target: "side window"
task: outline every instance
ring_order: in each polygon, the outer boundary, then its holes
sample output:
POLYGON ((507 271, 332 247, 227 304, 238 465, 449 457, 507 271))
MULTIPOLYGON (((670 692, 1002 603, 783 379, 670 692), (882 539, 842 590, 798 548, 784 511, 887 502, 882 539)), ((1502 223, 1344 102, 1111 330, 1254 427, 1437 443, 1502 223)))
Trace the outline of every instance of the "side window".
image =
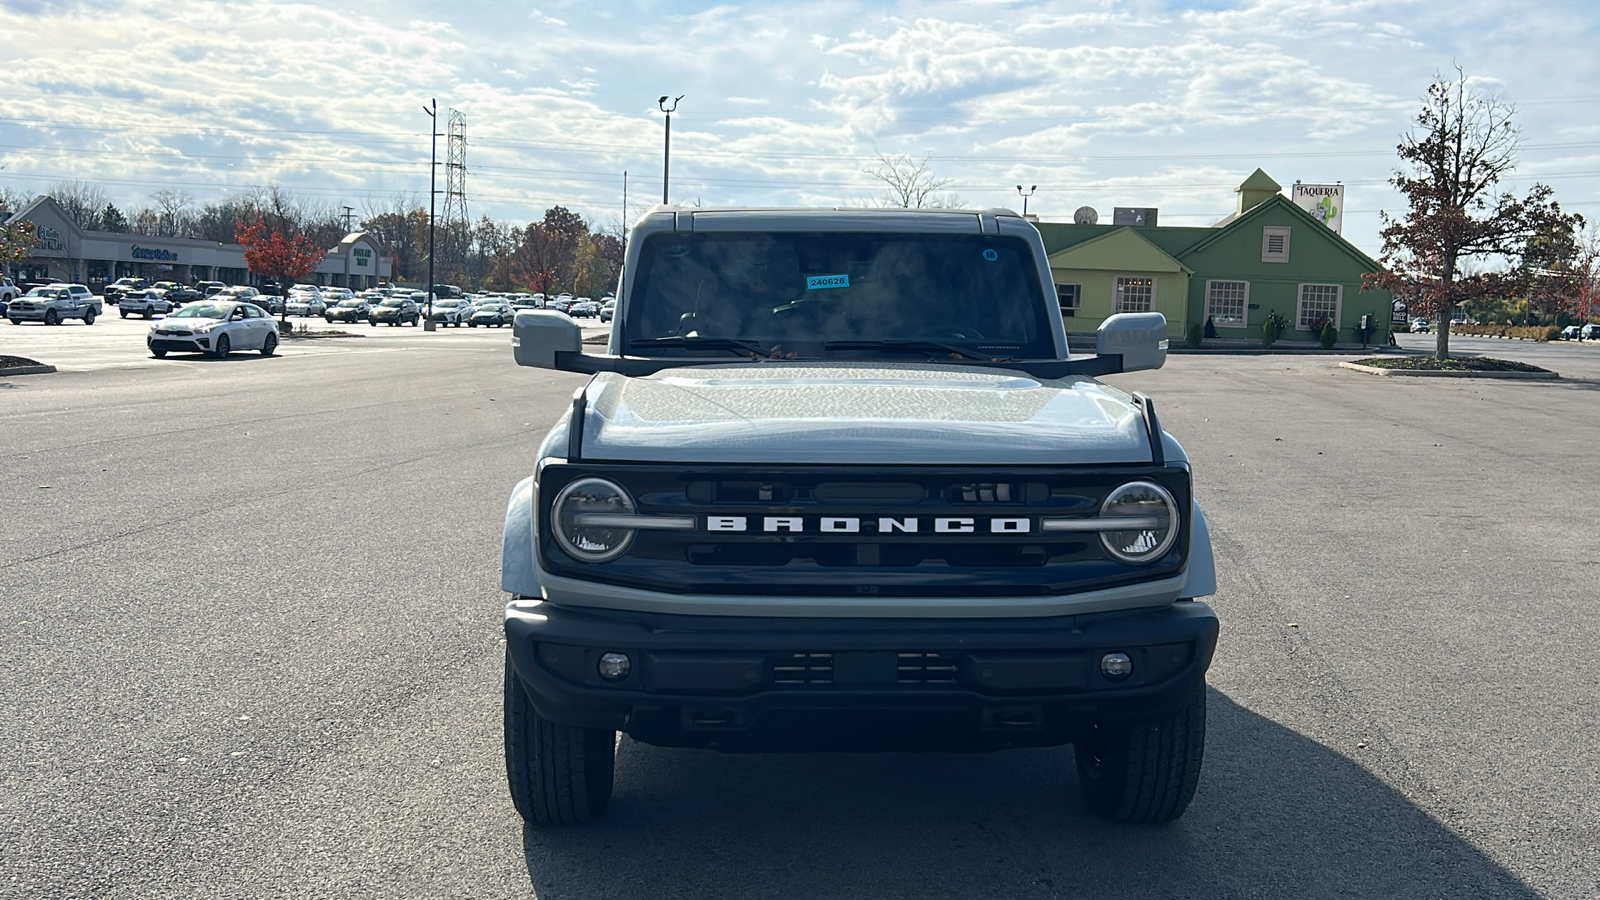
POLYGON ((1154 309, 1155 280, 1151 277, 1123 277, 1117 277, 1113 302, 1113 313, 1129 313, 1148 312, 1154 309))
POLYGON ((1065 317, 1075 316, 1075 310, 1080 307, 1081 297, 1081 284, 1064 284, 1059 283, 1055 284, 1061 315, 1065 317))

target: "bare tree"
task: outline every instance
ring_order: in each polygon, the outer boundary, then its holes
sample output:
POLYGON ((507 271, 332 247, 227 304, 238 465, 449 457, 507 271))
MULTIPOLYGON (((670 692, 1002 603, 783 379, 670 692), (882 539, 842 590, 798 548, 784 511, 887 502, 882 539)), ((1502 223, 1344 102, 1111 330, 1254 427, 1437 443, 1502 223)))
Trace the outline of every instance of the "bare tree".
POLYGON ((904 154, 889 155, 879 152, 877 163, 863 171, 884 184, 884 193, 880 199, 881 205, 888 207, 913 208, 958 208, 964 205, 954 194, 939 194, 942 189, 952 183, 952 179, 936 177, 930 169, 931 154, 919 160, 904 154))
POLYGON ((52 183, 45 192, 57 202, 81 230, 99 230, 101 212, 111 201, 109 193, 101 186, 77 180, 68 179, 52 183))
POLYGON ((1531 235, 1571 230, 1582 219, 1562 214, 1549 187, 1535 183, 1525 199, 1494 193, 1500 180, 1515 169, 1520 133, 1512 120, 1516 109, 1509 103, 1471 88, 1464 72, 1458 66, 1454 80, 1441 75, 1429 86, 1423 107, 1396 150, 1409 171, 1396 171, 1390 182, 1407 198, 1409 209, 1402 221, 1383 213, 1383 272, 1369 273, 1364 283, 1410 297, 1437 320, 1436 357, 1448 359, 1450 318, 1458 303, 1513 290, 1517 275, 1462 275, 1465 259, 1517 255, 1531 235))
POLYGON ((159 236, 186 236, 191 229, 188 210, 193 202, 193 197, 184 190, 163 189, 150 194, 157 223, 155 234, 159 236))

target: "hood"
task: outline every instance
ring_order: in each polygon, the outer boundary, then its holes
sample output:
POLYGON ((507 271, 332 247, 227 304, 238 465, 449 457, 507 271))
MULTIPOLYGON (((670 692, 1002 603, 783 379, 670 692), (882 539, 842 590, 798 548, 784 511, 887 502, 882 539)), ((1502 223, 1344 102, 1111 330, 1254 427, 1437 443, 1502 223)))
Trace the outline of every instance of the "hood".
MULTIPOLYGON (((1009 465, 1149 463, 1151 455, 1142 416, 1127 394, 1088 378, 1045 380, 1005 370, 914 363, 890 364, 852 362, 756 363, 680 367, 639 379, 601 373, 589 387, 583 442, 585 458, 691 463, 1009 465)), ((1169 439, 1166 457, 1174 463, 1183 459, 1181 450, 1169 439)))
POLYGON ((180 320, 165 319, 151 328, 155 330, 162 330, 170 332, 191 332, 204 327, 214 327, 224 320, 205 317, 184 317, 180 320))

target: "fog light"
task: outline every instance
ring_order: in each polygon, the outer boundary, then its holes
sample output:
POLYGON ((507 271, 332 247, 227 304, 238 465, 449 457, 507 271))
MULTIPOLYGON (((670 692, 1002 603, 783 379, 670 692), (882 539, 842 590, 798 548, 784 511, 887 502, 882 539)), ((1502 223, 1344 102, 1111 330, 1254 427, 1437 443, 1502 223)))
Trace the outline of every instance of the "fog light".
POLYGON ((1101 658, 1100 666, 1102 673, 1109 681, 1121 681, 1129 677, 1133 671, 1133 663, 1129 655, 1119 652, 1106 654, 1101 658))
POLYGON ((619 681, 627 677, 631 670, 631 661, 626 654, 614 652, 608 652, 601 655, 598 662, 598 673, 604 679, 610 681, 619 681))

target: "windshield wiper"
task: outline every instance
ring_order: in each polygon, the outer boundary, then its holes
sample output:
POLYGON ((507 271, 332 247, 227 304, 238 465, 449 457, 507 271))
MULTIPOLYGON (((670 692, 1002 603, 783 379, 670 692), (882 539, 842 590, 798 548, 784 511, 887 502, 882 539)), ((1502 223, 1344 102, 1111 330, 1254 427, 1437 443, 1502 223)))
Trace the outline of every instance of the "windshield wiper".
POLYGON ((656 348, 681 348, 741 351, 747 355, 768 358, 780 353, 776 346, 770 350, 755 342, 736 338, 691 336, 665 336, 655 338, 630 340, 629 345, 630 349, 656 348))
POLYGON ((986 361, 996 361, 994 357, 988 356, 956 345, 926 340, 882 340, 872 341, 852 340, 828 341, 823 345, 825 350, 875 350, 932 353, 942 352, 970 359, 986 361))

